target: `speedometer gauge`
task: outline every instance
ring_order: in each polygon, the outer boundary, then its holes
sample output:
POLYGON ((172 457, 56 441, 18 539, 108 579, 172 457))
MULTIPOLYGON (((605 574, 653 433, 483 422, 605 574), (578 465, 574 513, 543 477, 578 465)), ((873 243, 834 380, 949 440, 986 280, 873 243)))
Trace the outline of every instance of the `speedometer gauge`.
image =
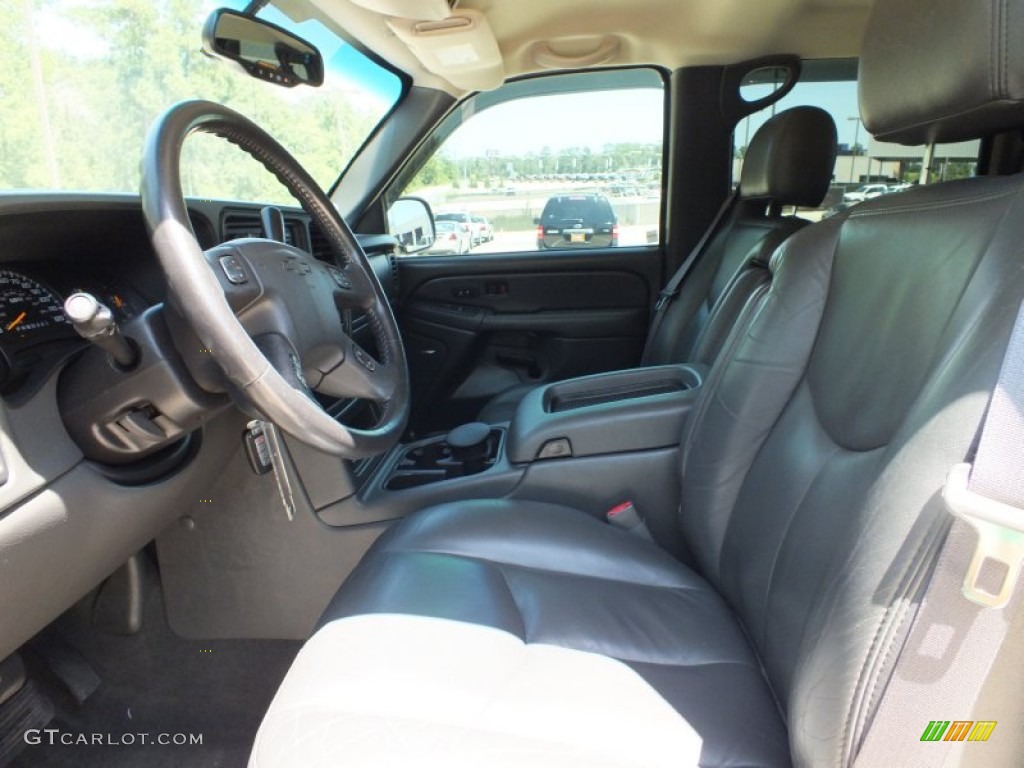
POLYGON ((39 282, 27 276, 8 270, 0 270, 0 340, 27 339, 67 324, 59 296, 39 282))

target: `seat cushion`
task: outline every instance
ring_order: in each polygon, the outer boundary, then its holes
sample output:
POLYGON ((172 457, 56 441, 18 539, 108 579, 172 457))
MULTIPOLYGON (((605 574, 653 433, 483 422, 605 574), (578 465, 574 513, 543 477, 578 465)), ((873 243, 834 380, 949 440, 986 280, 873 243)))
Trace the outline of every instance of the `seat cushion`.
POLYGON ((772 766, 789 764, 787 731, 757 660, 731 610, 703 579, 650 542, 610 526, 578 510, 534 501, 467 501, 425 510, 396 525, 375 545, 330 606, 319 629, 300 654, 265 719, 253 756, 253 765, 420 764, 428 753, 447 765, 643 765, 772 766), (388 737, 400 723, 401 740, 388 737))

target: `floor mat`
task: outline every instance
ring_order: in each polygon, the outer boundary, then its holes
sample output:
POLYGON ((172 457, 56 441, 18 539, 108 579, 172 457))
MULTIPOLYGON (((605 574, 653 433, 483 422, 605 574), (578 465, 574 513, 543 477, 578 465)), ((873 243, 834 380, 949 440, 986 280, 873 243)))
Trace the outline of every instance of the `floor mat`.
POLYGON ((11 765, 15 768, 101 768, 232 768, 245 766, 261 718, 301 644, 294 641, 243 640, 190 641, 174 635, 167 626, 158 589, 153 589, 146 601, 142 632, 128 637, 99 634, 90 625, 87 600, 56 621, 55 630, 95 668, 103 683, 81 706, 40 659, 26 651, 25 660, 32 677, 55 704, 56 715, 45 731, 28 734, 29 743, 11 765))

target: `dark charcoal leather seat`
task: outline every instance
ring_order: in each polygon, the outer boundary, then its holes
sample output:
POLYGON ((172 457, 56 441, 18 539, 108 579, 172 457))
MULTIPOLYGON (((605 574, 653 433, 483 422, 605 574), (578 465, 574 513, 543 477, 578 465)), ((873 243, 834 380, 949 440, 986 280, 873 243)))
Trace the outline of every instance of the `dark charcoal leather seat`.
MULTIPOLYGON (((333 765, 850 766, 904 635, 903 611, 917 596, 949 523, 940 495, 947 469, 969 455, 1024 291, 1024 179, 1019 176, 961 180, 879 198, 792 236, 771 259, 772 285, 751 320, 732 334, 711 371, 682 437, 680 534, 693 560, 686 566, 655 546, 577 510, 534 500, 467 501, 425 510, 398 524, 379 541, 341 590, 289 673, 265 719, 252 755, 253 766, 333 765)), ((958 140, 1024 125, 1023 1, 933 4, 930 0, 877 0, 862 59, 861 108, 872 133, 898 141, 958 140), (949 41, 973 56, 950 56, 949 41)))
MULTIPOLYGON (((765 122, 756 133, 745 156, 736 205, 716 233, 681 288, 650 343, 648 362, 653 365, 686 362, 710 366, 747 302, 769 279, 768 259, 781 242, 807 225, 807 220, 781 214, 783 206, 816 207, 823 201, 832 179, 837 149, 836 128, 830 114, 816 107, 802 106, 783 111, 765 122)), ((511 420, 521 399, 537 385, 523 384, 499 393, 486 404, 477 418, 490 424, 511 420)))

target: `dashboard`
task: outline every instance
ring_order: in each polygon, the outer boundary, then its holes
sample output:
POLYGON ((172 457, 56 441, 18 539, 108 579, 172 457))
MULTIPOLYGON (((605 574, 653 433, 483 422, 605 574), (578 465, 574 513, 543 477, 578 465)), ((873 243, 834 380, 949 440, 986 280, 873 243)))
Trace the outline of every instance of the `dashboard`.
MULTIPOLYGON (((0 194, 0 332, 0 395, 21 398, 85 345, 63 315, 63 300, 76 291, 90 292, 110 308, 122 326, 164 299, 163 276, 150 244, 138 197, 124 195, 0 194)), ((234 238, 263 236, 258 206, 207 200, 190 200, 189 213, 197 239, 204 250, 234 238)), ((327 261, 332 258, 330 246, 303 212, 297 209, 285 209, 286 241, 327 261)), ((394 240, 387 237, 360 238, 387 293, 393 297, 397 290, 393 259, 394 240)))
MULTIPOLYGON (((184 437, 137 461, 116 466, 88 459, 71 426, 75 409, 102 406, 104 402, 128 403, 135 428, 145 432, 151 403, 143 402, 164 371, 181 364, 171 355, 143 360, 133 376, 143 376, 148 386, 136 387, 134 379, 120 379, 102 354, 94 354, 64 318, 63 301, 76 290, 92 293, 113 311, 127 338, 145 338, 144 334, 169 333, 161 309, 166 293, 164 276, 150 242, 138 196, 0 193, 0 617, 0 660, 16 649, 170 525, 199 488, 209 488, 238 452, 248 415, 227 406, 227 395, 212 395, 194 384, 194 395, 217 400, 201 430, 195 422, 181 422, 184 437)), ((192 228, 204 250, 236 237, 262 236, 258 206, 206 200, 189 200, 192 228)), ((324 260, 333 259, 331 248, 301 209, 283 210, 290 242, 324 260)), ((389 298, 398 295, 393 239, 384 236, 360 239, 389 298)), ((323 403, 350 423, 365 401, 323 403)), ((351 317, 348 330, 355 335, 369 332, 365 318, 351 317)))

